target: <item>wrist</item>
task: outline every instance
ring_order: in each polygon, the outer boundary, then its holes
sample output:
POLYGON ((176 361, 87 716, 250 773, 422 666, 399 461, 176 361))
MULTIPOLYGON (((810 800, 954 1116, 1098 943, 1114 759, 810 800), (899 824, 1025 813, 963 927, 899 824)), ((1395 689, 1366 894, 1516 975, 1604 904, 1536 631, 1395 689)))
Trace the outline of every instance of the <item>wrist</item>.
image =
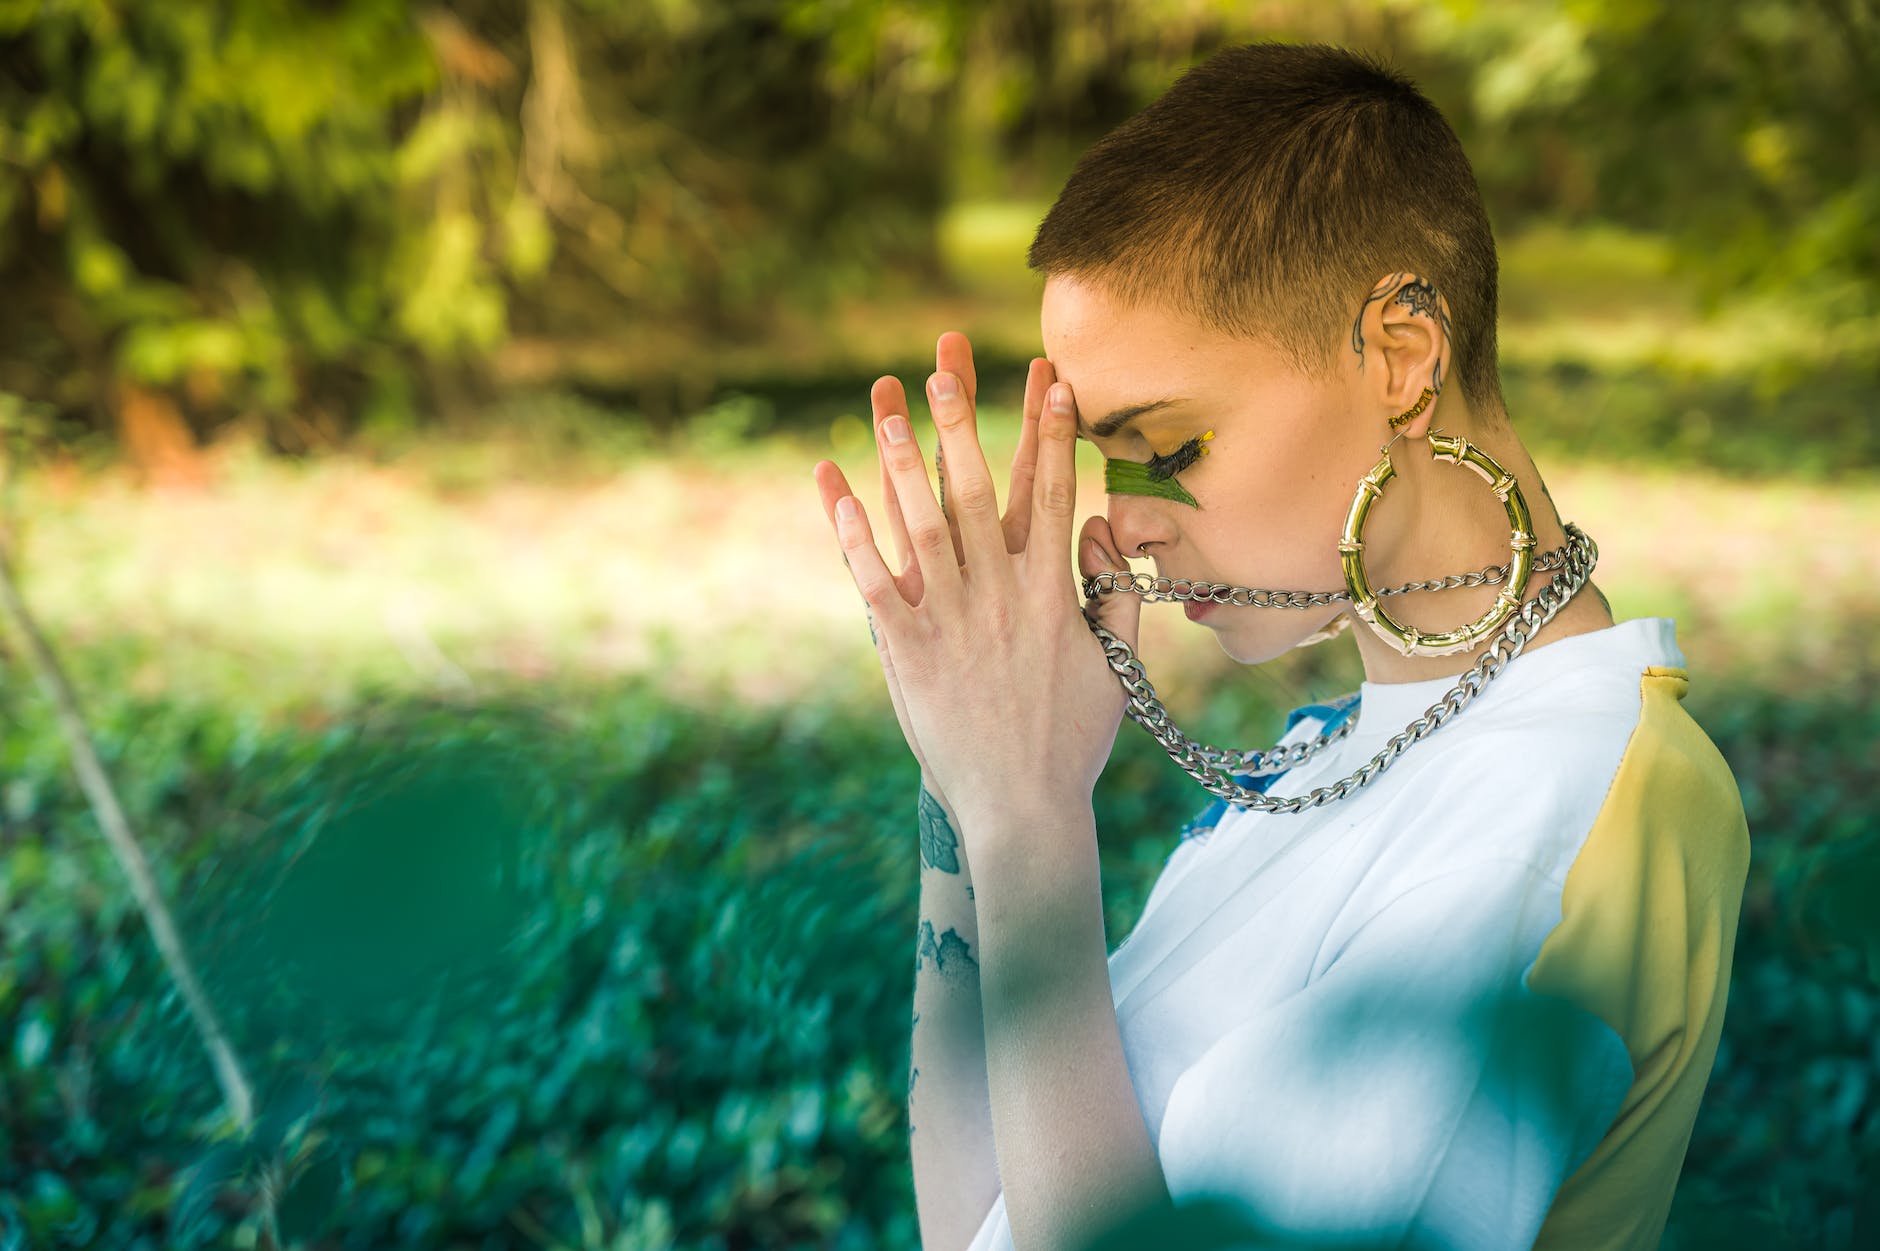
POLYGON ((954 804, 962 842, 989 859, 1002 848, 1016 846, 1032 851, 1048 849, 1055 842, 1084 840, 1094 836, 1094 814, 1092 797, 1088 794, 1040 789, 979 792, 954 804))
POLYGON ((1062 800, 1049 807, 1006 808, 965 827, 964 843, 971 846, 975 876, 977 917, 984 943, 1008 946, 1015 935, 1035 934, 1034 922, 1054 930, 1094 898, 1101 911, 1100 867, 1095 816, 1089 804, 1062 800))

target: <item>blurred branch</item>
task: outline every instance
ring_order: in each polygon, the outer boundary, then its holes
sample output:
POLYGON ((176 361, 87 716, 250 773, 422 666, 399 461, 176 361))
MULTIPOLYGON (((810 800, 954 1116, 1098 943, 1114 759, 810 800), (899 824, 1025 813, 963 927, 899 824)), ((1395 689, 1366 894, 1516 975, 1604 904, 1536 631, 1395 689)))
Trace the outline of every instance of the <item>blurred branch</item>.
POLYGON ((469 30, 460 18, 445 7, 432 6, 418 14, 416 20, 433 50, 441 67, 449 78, 465 80, 485 88, 499 86, 513 75, 513 67, 501 52, 469 30))
POLYGON ((568 185, 567 162, 585 163, 596 150, 596 140, 586 111, 560 5, 553 0, 535 0, 529 5, 528 30, 531 73, 522 103, 522 174, 517 186, 527 186, 543 204, 554 209, 562 207, 567 196, 579 190, 568 185))
POLYGON ((195 1027, 209 1056, 225 1102, 237 1126, 245 1133, 252 1125, 255 1110, 252 1088, 195 971, 145 855, 132 830, 101 761, 71 685, 21 596, 9 554, 0 553, 0 610, 24 646, 25 657, 42 691, 52 704, 78 780, 117 860, 129 879, 134 896, 170 975, 175 979, 195 1027))
MULTIPOLYGON (((207 1053, 226 1108, 245 1139, 255 1121, 255 1100, 252 1086, 203 987, 157 883, 151 865, 133 831, 97 751, 74 690, 47 639, 28 609, 15 576, 10 550, 0 544, 0 611, 22 644, 25 660, 53 710, 81 787, 117 861, 124 872, 165 967, 177 985, 191 1021, 207 1053)), ((275 1213, 276 1168, 266 1168, 261 1187, 262 1212, 269 1245, 277 1245, 275 1213)), ((13 458, 9 453, 0 458, 10 475, 13 458)))
POLYGON ((615 209, 596 201, 581 188, 570 167, 586 166, 600 149, 581 93, 579 75, 560 5, 554 0, 534 0, 529 7, 530 80, 521 106, 521 167, 516 184, 518 196, 526 189, 559 221, 575 233, 570 238, 593 274, 616 294, 631 301, 640 295, 651 276, 650 268, 619 246, 628 229, 615 209))

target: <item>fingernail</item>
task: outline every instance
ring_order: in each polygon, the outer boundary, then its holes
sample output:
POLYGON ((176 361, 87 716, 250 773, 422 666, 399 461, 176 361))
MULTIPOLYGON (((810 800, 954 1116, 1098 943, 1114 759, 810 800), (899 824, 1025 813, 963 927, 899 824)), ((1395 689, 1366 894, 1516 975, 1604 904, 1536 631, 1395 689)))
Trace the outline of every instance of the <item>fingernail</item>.
POLYGON ((888 442, 895 445, 907 442, 911 436, 907 419, 896 414, 883 422, 883 430, 888 442))
POLYGON ((1050 391, 1049 398, 1050 407, 1054 410, 1061 413, 1071 411, 1072 406, 1069 389, 1061 384, 1054 384, 1050 391))
POLYGON ((942 372, 935 375, 931 380, 930 387, 932 395, 937 399, 952 399, 958 394, 958 381, 951 373, 942 372))
POLYGON ((845 496, 837 503, 836 510, 839 520, 846 522, 851 522, 855 520, 858 514, 858 504, 853 496, 845 496))

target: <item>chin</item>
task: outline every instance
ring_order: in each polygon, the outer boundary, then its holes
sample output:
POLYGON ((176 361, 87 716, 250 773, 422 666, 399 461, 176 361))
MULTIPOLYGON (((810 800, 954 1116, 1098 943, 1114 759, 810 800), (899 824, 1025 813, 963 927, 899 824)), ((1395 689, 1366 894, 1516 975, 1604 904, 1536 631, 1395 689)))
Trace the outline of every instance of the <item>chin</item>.
POLYGON ((1276 639, 1263 637, 1249 638, 1219 631, 1218 641, 1224 653, 1239 664, 1256 665, 1266 663, 1289 651, 1298 644, 1298 640, 1276 639))

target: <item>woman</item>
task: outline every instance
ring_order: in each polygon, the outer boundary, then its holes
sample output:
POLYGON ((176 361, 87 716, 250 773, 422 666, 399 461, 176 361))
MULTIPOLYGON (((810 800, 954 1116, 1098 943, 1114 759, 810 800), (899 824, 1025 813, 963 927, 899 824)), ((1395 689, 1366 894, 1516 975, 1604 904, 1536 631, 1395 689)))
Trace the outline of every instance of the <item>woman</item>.
POLYGON ((1347 1247, 1656 1247, 1721 1028, 1749 841, 1729 767, 1680 704, 1689 682, 1670 618, 1615 621, 1590 576, 1597 545, 1561 517, 1503 407, 1495 354, 1496 256, 1479 189, 1452 129, 1406 78, 1328 46, 1249 45, 1217 54, 1085 154, 1033 240, 1046 359, 1032 361, 1005 516, 975 434, 976 377, 965 336, 941 335, 928 392, 943 473, 936 501, 895 378, 872 389, 885 507, 899 556, 892 569, 839 468, 815 466, 821 497, 869 614, 897 715, 921 768, 921 898, 910 1091, 911 1147, 924 1246, 1070 1248, 1123 1218, 1202 1196, 1220 1196, 1272 1241, 1347 1247), (1141 598, 1177 597, 1233 658, 1252 665, 1350 628, 1366 669, 1357 697, 1294 709, 1275 751, 1241 754, 1201 748, 1165 722, 1134 661, 1141 598), (1106 958, 1091 793, 1127 710, 1217 799, 1185 830, 1127 941, 1106 958), (1062 565, 1075 505, 1074 439, 1105 453, 1109 512, 1086 520, 1076 552, 1088 603, 1062 565))

